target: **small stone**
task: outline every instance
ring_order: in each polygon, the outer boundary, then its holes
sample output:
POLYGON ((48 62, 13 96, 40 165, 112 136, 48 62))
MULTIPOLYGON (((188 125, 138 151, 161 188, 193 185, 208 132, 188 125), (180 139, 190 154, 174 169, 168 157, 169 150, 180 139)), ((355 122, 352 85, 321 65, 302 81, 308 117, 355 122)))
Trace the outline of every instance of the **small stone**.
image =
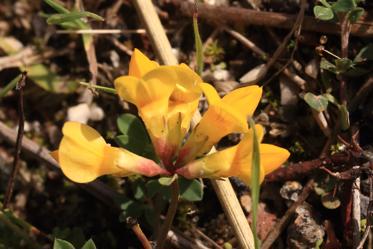
POLYGON ((280 190, 280 193, 281 197, 287 200, 289 200, 294 202, 298 200, 299 196, 299 195, 302 191, 303 187, 299 182, 295 181, 288 181, 287 180, 280 190))
POLYGON ((297 208, 295 212, 296 213, 296 217, 293 223, 288 228, 288 236, 287 234, 288 248, 291 249, 305 249, 314 248, 319 240, 322 240, 325 234, 324 227, 320 223, 319 219, 310 205, 305 203, 297 208))

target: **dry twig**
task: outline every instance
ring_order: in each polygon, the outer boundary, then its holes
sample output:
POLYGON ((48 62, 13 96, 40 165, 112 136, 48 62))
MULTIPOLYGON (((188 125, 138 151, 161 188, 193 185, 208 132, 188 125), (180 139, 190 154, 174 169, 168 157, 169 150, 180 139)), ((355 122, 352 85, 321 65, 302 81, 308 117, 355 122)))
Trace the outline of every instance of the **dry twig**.
POLYGON ((286 212, 273 228, 264 241, 261 247, 261 249, 269 249, 284 229, 286 225, 287 225, 298 206, 304 202, 307 198, 313 189, 314 180, 312 179, 307 182, 307 183, 302 192, 299 196, 297 201, 290 206, 286 212))
POLYGON ((22 72, 21 78, 19 80, 17 84, 16 89, 18 92, 18 113, 19 117, 18 124, 18 129, 15 148, 15 152, 12 170, 9 178, 4 198, 3 207, 5 209, 6 209, 10 201, 13 191, 15 179, 20 167, 19 161, 21 152, 22 142, 24 131, 24 125, 25 119, 24 115, 23 94, 23 89, 25 86, 26 82, 27 72, 25 71, 26 72, 22 72))
MULTIPOLYGON (((216 6, 205 4, 200 4, 199 9, 200 13, 199 17, 213 24, 221 26, 222 25, 232 24, 249 25, 254 25, 289 29, 293 28, 296 19, 296 15, 292 15, 280 13, 261 11, 257 11, 238 7, 216 6)), ((338 24, 331 22, 321 21, 309 16, 305 16, 302 25, 302 30, 328 34, 339 34, 341 30, 338 24)), ((351 25, 351 35, 365 37, 373 37, 373 23, 363 20, 351 25)), ((177 0, 171 0, 175 5, 179 5, 181 11, 184 15, 191 16, 193 15, 193 4, 187 1, 177 0)))

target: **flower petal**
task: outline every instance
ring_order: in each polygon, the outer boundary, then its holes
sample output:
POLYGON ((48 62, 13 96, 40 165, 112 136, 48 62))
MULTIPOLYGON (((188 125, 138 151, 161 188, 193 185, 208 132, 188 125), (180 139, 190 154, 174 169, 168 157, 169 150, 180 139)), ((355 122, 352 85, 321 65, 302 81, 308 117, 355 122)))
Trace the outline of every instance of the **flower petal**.
POLYGON ((179 156, 178 164, 182 165, 193 159, 206 153, 222 138, 227 135, 236 132, 245 132, 248 128, 246 118, 229 106, 222 103, 219 105, 211 105, 203 116, 198 125, 193 130, 186 143, 181 150, 179 156))
POLYGON ((262 87, 260 87, 255 85, 253 86, 249 86, 236 89, 224 96, 222 100, 224 103, 230 106, 235 109, 240 111, 243 115, 248 116, 252 116, 254 112, 260 101, 262 94, 262 87))
POLYGON ((140 50, 136 49, 134 49, 133 56, 132 54, 129 66, 129 76, 140 78, 150 71, 160 66, 157 62, 151 60, 143 54, 140 50))
POLYGON ((73 181, 83 183, 94 181, 97 177, 108 174, 118 174, 123 176, 138 173, 150 176, 161 173, 166 174, 167 172, 159 167, 156 163, 148 159, 136 155, 126 150, 118 148, 112 147, 108 144, 105 141, 96 130, 86 125, 75 122, 66 122, 63 128, 63 132, 64 136, 59 146, 57 158, 64 174, 73 181))
POLYGON ((272 172, 282 165, 288 158, 290 155, 289 151, 283 148, 274 145, 268 144, 260 144, 261 165, 264 169, 266 175, 272 172))
POLYGON ((206 97, 209 104, 210 105, 218 104, 221 100, 221 99, 215 88, 210 84, 206 83, 202 83, 201 85, 203 93, 204 93, 205 97, 206 97))
POLYGON ((104 172, 113 173, 117 173, 121 170, 119 168, 107 169, 102 166, 104 158, 104 151, 106 146, 107 146, 104 140, 97 131, 90 127, 76 122, 66 122, 63 128, 63 132, 64 136, 60 144, 58 152, 58 160, 64 174, 73 181, 81 183, 92 181, 104 172))
POLYGON ((176 171, 179 174, 189 179, 202 177, 205 178, 215 178, 220 177, 231 176, 224 173, 228 172, 234 162, 237 150, 237 145, 229 148, 206 156, 191 162, 176 171))

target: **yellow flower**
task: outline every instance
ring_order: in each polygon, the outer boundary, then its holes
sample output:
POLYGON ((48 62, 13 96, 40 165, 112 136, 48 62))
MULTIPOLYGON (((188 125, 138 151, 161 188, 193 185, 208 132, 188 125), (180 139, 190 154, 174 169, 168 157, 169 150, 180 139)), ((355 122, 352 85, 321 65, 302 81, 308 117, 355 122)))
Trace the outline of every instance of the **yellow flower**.
POLYGON ((189 129, 191 119, 197 107, 200 96, 202 92, 200 86, 202 82, 201 78, 187 66, 183 64, 176 66, 160 66, 149 59, 139 51, 135 51, 132 57, 129 70, 130 75, 117 78, 114 83, 119 96, 124 100, 134 104, 138 109, 139 115, 143 120, 155 148, 157 154, 163 162, 165 166, 170 167, 186 133, 189 129))
MULTIPOLYGON (((249 184, 251 177, 251 168, 253 149, 253 130, 248 128, 247 118, 252 116, 260 100, 262 93, 262 88, 257 86, 250 86, 237 89, 221 98, 212 86, 202 82, 201 78, 186 65, 182 64, 175 66, 160 66, 135 49, 130 61, 129 75, 117 78, 114 83, 118 94, 121 99, 136 105, 138 112, 146 127, 157 154, 163 163, 162 167, 153 161, 135 154, 125 149, 109 146, 96 130, 86 125, 75 122, 66 122, 63 128, 63 137, 58 150, 51 154, 59 161, 63 173, 70 179, 76 182, 83 183, 92 181, 102 175, 111 174, 123 176, 134 174, 141 174, 146 176, 167 175, 175 172, 188 178, 206 177, 210 178, 236 176, 249 184), (222 137, 235 132, 244 134, 242 141, 237 145, 195 160, 209 151, 222 137), (189 130, 191 119, 197 108, 202 91, 209 102, 209 107, 199 123, 193 130, 183 146, 183 142, 189 130)), ((282 148, 268 144, 260 144, 264 133, 261 125, 255 127, 258 135, 260 155, 260 183, 265 175, 271 172, 282 164, 289 156, 289 152, 282 148)))
MULTIPOLYGON (((253 148, 253 130, 250 129, 246 132, 244 137, 238 145, 216 152, 189 163, 183 167, 177 170, 177 173, 187 178, 197 178, 202 177, 213 178, 235 176, 239 177, 242 180, 249 186, 251 179, 252 158, 253 148)), ((290 154, 287 150, 280 147, 269 144, 259 144, 260 158, 260 182, 263 182, 264 176, 270 173, 277 168, 284 162, 286 161, 290 154)), ((259 143, 261 142, 264 133, 262 126, 256 124, 255 128, 257 133, 259 143)))
POLYGON ((80 183, 84 183, 92 181, 101 175, 112 174, 126 176, 134 174, 141 174, 147 176, 154 176, 160 174, 168 174, 168 172, 161 168, 153 161, 135 154, 122 148, 112 147, 108 144, 105 141, 96 130, 86 125, 76 122, 66 122, 63 127, 62 131, 64 135, 60 143, 58 151, 53 152, 52 155, 59 163, 64 174, 72 181, 80 183))
POLYGON ((248 130, 247 118, 253 114, 260 100, 262 93, 262 88, 257 86, 250 86, 237 89, 229 93, 221 99, 216 91, 211 85, 202 82, 201 86, 210 106, 198 124, 193 130, 185 145, 181 149, 177 164, 182 165, 197 157, 201 156, 208 152, 220 139, 229 134, 237 132, 242 133, 248 130))

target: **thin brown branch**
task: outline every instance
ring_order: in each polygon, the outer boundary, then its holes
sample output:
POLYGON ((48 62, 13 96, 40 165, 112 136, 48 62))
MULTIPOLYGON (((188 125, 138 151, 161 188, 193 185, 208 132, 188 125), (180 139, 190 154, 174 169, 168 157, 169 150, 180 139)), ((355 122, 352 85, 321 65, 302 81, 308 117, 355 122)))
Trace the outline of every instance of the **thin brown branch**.
MULTIPOLYGON (((284 51, 288 45, 288 43, 292 36, 295 35, 296 39, 296 44, 297 42, 297 37, 299 36, 302 25, 303 20, 307 2, 306 0, 302 0, 300 10, 296 18, 294 25, 291 30, 286 36, 280 45, 276 50, 267 63, 267 67, 268 69, 274 64, 284 51)), ((295 50, 297 46, 297 44, 294 49, 295 52, 295 50)))
MULTIPOLYGON (((218 26, 231 24, 250 25, 254 25, 289 29, 293 28, 296 19, 296 15, 292 15, 280 13, 261 11, 257 11, 238 7, 216 6, 205 4, 200 4, 199 6, 200 18, 218 26)), ((327 34, 338 34, 342 31, 337 23, 321 21, 313 17, 305 16, 302 25, 302 29, 306 31, 310 31, 327 34)), ((363 20, 351 25, 351 35, 366 37, 373 37, 373 23, 363 20)), ((192 16, 193 12, 193 4, 183 0, 171 0, 175 5, 179 5, 182 13, 187 16, 192 16)))
POLYGON ((267 175, 265 179, 268 182, 281 182, 289 180, 299 179, 309 175, 314 170, 318 169, 322 166, 327 166, 329 167, 335 164, 339 164, 348 162, 352 156, 350 154, 341 152, 328 157, 315 159, 313 160, 296 163, 291 164, 287 167, 282 167, 267 175))
MULTIPOLYGON (((228 28, 223 29, 239 41, 245 46, 252 51, 265 61, 267 61, 269 56, 266 52, 261 49, 253 42, 249 39, 238 32, 235 31, 228 28)), ((299 88, 303 90, 305 89, 306 81, 303 79, 298 75, 291 72, 288 68, 284 68, 280 63, 276 62, 274 66, 277 69, 283 74, 296 84, 299 88)), ((240 85, 240 87, 246 86, 246 84, 245 83, 240 85)))
POLYGON ((300 205, 306 200, 313 189, 314 181, 313 179, 310 179, 304 188, 297 201, 290 206, 290 207, 282 217, 280 221, 278 221, 266 238, 263 243, 261 247, 261 249, 269 249, 276 240, 290 220, 298 206, 300 205))
POLYGON ((147 238, 143 232, 136 219, 131 217, 128 217, 126 220, 127 225, 131 228, 134 233, 141 243, 144 249, 152 249, 152 246, 147 238))
POLYGON ((170 229, 177 210, 178 203, 179 199, 179 186, 178 181, 176 178, 171 185, 170 187, 172 192, 171 195, 171 201, 167 211, 166 217, 159 234, 157 240, 157 249, 163 249, 167 236, 168 232, 170 229))
POLYGON ((14 159, 11 173, 8 181, 3 204, 3 208, 6 209, 10 201, 13 191, 15 179, 20 167, 19 161, 21 152, 23 133, 24 135, 24 125, 25 119, 24 114, 23 93, 23 89, 26 85, 27 71, 23 71, 21 77, 17 84, 16 89, 18 93, 18 113, 19 117, 18 124, 18 129, 16 142, 14 159))

